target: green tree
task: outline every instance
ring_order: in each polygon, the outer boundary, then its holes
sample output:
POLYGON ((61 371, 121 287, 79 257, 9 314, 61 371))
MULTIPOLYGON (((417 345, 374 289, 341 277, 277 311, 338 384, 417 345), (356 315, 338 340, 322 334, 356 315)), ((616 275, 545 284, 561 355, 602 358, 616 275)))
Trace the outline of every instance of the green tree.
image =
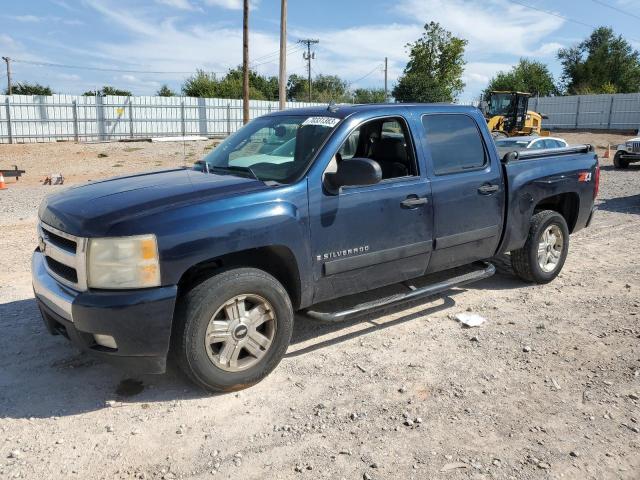
POLYGON ((557 94, 558 90, 554 82, 553 76, 546 65, 543 63, 521 58, 517 65, 513 66, 511 70, 507 72, 498 72, 491 80, 485 92, 485 94, 491 91, 515 91, 528 92, 535 95, 547 96, 557 94))
MULTIPOLYGON (((182 87, 182 91, 184 95, 193 97, 226 98, 233 98, 237 99, 242 97, 242 69, 240 67, 229 70, 225 76, 221 78, 217 78, 215 74, 199 70, 192 76, 186 79, 182 87)), ((276 77, 265 77, 250 69, 249 76, 250 99, 263 99, 274 100, 278 98, 278 81, 276 77)))
POLYGON ((396 85, 393 90, 393 95, 398 102, 452 102, 463 89, 465 85, 462 80, 462 76, 465 64, 464 55, 465 48, 468 42, 464 39, 456 37, 435 22, 430 22, 424 26, 425 31, 420 39, 413 43, 408 44, 410 59, 396 85))
POLYGON ((558 56, 563 68, 562 80, 567 93, 572 94, 601 93, 628 93, 640 91, 640 54, 621 36, 616 36, 610 27, 599 27, 593 31, 589 38, 575 46, 558 50, 558 56))
POLYGON ((186 79, 182 87, 182 92, 185 96, 194 97, 207 97, 211 98, 216 97, 218 90, 218 86, 219 80, 217 79, 215 74, 206 72, 202 70, 197 70, 195 74, 186 79))
POLYGON ((174 91, 173 91, 165 84, 164 83, 156 93, 157 96, 168 97, 172 97, 176 95, 174 91))
POLYGON ((97 96, 95 95, 104 96, 132 96, 132 92, 127 90, 119 89, 111 86, 105 85, 100 90, 92 91, 88 91, 83 94, 85 96, 97 96))
MULTIPOLYGON (((348 83, 336 75, 328 75, 318 74, 312 81, 312 102, 327 103, 332 101, 337 102, 351 102, 351 97, 348 88, 348 83)), ((289 100, 296 101, 308 101, 308 80, 301 76, 293 74, 289 77, 287 87, 287 96, 289 100)))
POLYGON ((307 79, 297 74, 293 74, 289 76, 287 84, 287 99, 291 101, 305 101, 309 99, 306 97, 308 90, 308 83, 307 79))
POLYGON ((386 102, 385 93, 384 89, 366 88, 358 88, 353 93, 353 101, 356 103, 382 103, 386 102))
MULTIPOLYGON (((52 89, 48 86, 44 86, 37 83, 19 82, 12 86, 12 94, 19 95, 53 95, 52 89)), ((8 89, 5 89, 5 94, 8 94, 8 89)))

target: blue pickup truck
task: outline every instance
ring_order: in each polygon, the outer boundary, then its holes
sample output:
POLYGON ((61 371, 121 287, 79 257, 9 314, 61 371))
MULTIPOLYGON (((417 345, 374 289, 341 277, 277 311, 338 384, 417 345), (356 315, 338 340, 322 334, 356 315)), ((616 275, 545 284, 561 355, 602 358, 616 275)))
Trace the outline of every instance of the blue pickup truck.
POLYGON ((566 259, 570 234, 590 225, 599 183, 599 162, 590 145, 526 152, 511 152, 500 159, 481 112, 471 106, 388 104, 383 105, 342 105, 281 111, 252 120, 192 167, 153 172, 88 183, 45 198, 39 210, 39 245, 32 258, 33 289, 45 323, 52 334, 62 334, 83 350, 136 371, 163 373, 169 353, 195 383, 210 391, 228 391, 255 384, 275 368, 285 353, 291 337, 295 310, 319 320, 335 321, 388 304, 438 293, 494 274, 490 258, 509 251, 514 272, 527 282, 546 283, 557 277, 566 259), (360 293, 396 283, 407 286, 406 292, 362 302, 360 293))

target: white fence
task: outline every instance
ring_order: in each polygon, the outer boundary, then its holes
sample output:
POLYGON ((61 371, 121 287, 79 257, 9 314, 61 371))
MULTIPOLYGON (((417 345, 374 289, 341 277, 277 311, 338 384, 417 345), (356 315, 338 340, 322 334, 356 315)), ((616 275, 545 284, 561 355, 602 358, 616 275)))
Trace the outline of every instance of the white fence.
POLYGON ((594 129, 617 130, 636 130, 640 128, 640 93, 631 94, 614 94, 566 96, 531 98, 528 109, 547 115, 548 119, 543 120, 543 128, 558 129, 594 129))
MULTIPOLYGON (((0 95, 0 143, 22 143, 64 141, 102 141, 169 136, 197 135, 202 136, 225 136, 237 130, 242 124, 242 101, 233 99, 138 96, 127 97, 121 96, 94 97, 59 95, 48 96, 0 95)), ((254 118, 279 109, 278 101, 268 101, 250 100, 250 117, 254 118)), ((319 104, 299 102, 287 102, 287 108, 310 106, 319 104)))

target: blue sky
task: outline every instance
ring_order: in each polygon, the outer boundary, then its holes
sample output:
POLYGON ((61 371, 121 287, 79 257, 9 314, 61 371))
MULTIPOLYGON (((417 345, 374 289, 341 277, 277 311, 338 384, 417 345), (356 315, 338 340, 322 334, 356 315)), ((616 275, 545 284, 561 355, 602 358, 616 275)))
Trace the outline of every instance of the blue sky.
MULTIPOLYGON (((305 65, 297 40, 306 37, 318 38, 313 73, 337 74, 358 86, 383 87, 383 57, 388 56, 390 87, 401 73, 407 61, 406 44, 420 37, 424 23, 433 20, 468 41, 464 79, 467 85, 461 100, 474 99, 497 71, 509 69, 522 56, 547 62, 558 78, 561 72, 555 54, 558 48, 578 43, 592 31, 589 25, 607 25, 626 37, 636 48, 640 48, 640 31, 637 27, 640 15, 640 0, 289 0, 288 37, 289 41, 288 72, 305 74, 305 65), (551 15, 529 7, 556 13, 551 15), (633 14, 628 15, 607 5, 633 14)), ((242 0, 26 0, 19 2, 4 0, 0 12, 0 55, 14 57, 14 81, 35 81, 49 85, 58 93, 77 94, 107 84, 131 90, 136 94, 153 94, 163 82, 178 90, 187 73, 199 68, 221 73, 241 62, 242 0), (24 62, 49 63, 117 70, 105 71, 54 67, 24 62)), ((251 32, 251 58, 255 69, 264 74, 277 74, 280 0, 253 0, 250 18, 251 32)), ((4 86, 6 79, 2 70, 0 84, 4 86)))

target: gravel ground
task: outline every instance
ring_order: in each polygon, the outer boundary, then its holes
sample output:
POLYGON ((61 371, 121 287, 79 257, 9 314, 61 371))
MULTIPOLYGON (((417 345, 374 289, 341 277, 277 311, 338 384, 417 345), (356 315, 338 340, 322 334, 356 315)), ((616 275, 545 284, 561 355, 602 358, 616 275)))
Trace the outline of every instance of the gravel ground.
MULTIPOLYGON (((0 251, 4 252, 0 278, 0 478, 145 479, 194 478, 357 478, 536 479, 541 478, 610 479, 640 479, 640 326, 640 270, 633 249, 640 241, 640 167, 613 171, 610 160, 603 160, 600 211, 591 227, 571 237, 570 254, 562 274, 548 286, 525 285, 513 276, 506 259, 499 259, 497 276, 431 301, 405 305, 337 325, 323 325, 298 316, 291 347, 281 365, 263 382, 239 393, 210 396, 192 387, 173 368, 167 375, 136 377, 77 353, 62 338, 45 335, 30 289, 29 258, 35 243, 35 209, 41 197, 57 187, 38 186, 38 176, 61 169, 70 182, 183 163, 175 145, 144 144, 144 151, 125 152, 122 145, 58 145, 0 146, 2 162, 28 165, 28 176, 0 193, 0 251), (452 316, 465 311, 482 314, 488 321, 475 329, 462 329, 452 316), (102 168, 95 158, 103 150, 110 156, 100 160, 119 161, 124 167, 102 168)), ((569 142, 618 143, 622 137, 571 133, 569 142)), ((205 143, 190 147, 204 152, 205 143)))

